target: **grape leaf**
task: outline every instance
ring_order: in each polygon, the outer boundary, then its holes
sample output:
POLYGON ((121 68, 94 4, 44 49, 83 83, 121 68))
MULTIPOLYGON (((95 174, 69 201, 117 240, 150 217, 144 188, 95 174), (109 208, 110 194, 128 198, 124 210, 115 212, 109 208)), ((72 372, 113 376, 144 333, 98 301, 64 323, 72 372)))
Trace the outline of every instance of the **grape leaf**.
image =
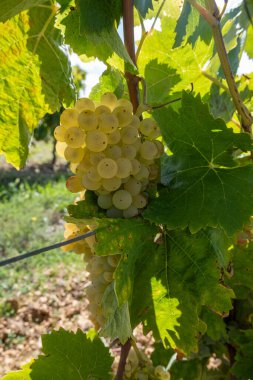
POLYGON ((28 363, 22 366, 21 365, 21 370, 13 372, 11 372, 4 376, 1 380, 31 380, 30 374, 31 372, 31 366, 33 362, 33 360, 28 363))
POLYGON ((49 0, 2 0, 1 3, 0 18, 0 22, 4 22, 21 12, 30 8, 44 3, 48 1, 49 0))
POLYGON ((222 316, 227 315, 232 306, 231 299, 234 295, 233 291, 220 283, 221 270, 217 263, 215 250, 208 234, 204 231, 193 235, 185 231, 168 233, 164 238, 164 242, 156 253, 143 257, 141 261, 137 262, 134 275, 133 297, 130 312, 133 326, 143 321, 146 332, 152 330, 156 338, 161 337, 166 346, 171 346, 185 353, 198 352, 198 337, 205 333, 207 326, 201 319, 201 312, 204 305, 209 309, 222 316), (159 310, 156 304, 159 298, 155 296, 152 286, 152 282, 163 286, 164 298, 171 300, 171 306, 167 308, 167 319, 162 317, 166 314, 166 308, 161 315, 154 310, 159 310))
POLYGON ((238 332, 239 337, 236 341, 237 348, 235 358, 236 361, 231 370, 231 372, 237 376, 239 380, 251 379, 253 372, 253 329, 238 332), (238 343, 241 345, 238 347, 238 343))
POLYGON ((151 202, 144 213, 144 217, 153 222, 165 224, 169 229, 189 227, 192 232, 196 232, 208 226, 213 227, 220 226, 227 234, 231 235, 242 228, 242 225, 248 221, 253 211, 253 168, 251 164, 240 168, 233 158, 232 154, 235 149, 241 149, 245 151, 253 149, 249 135, 241 133, 235 134, 231 129, 227 129, 225 123, 220 119, 215 119, 209 114, 208 106, 203 104, 199 96, 195 98, 191 95, 183 93, 182 106, 178 114, 170 108, 154 111, 154 116, 160 126, 164 138, 173 154, 168 160, 167 175, 167 183, 168 187, 161 190, 158 198, 151 202), (238 194, 244 195, 238 198, 238 194))
POLYGON ((145 18, 147 13, 148 13, 149 9, 153 10, 153 7, 152 0, 134 0, 134 4, 137 9, 143 18, 145 18))
POLYGON ((100 101, 101 95, 102 94, 106 92, 113 92, 118 97, 116 98, 121 98, 123 96, 125 81, 122 75, 119 71, 114 69, 110 67, 108 67, 102 74, 99 79, 99 83, 96 84, 92 89, 90 94, 90 98, 95 100, 100 101))
POLYGON ((28 152, 28 146, 32 131, 37 125, 41 117, 47 112, 53 112, 57 110, 62 102, 70 103, 73 98, 73 87, 70 74, 70 65, 62 45, 60 31, 54 28, 55 8, 45 4, 42 8, 38 6, 20 14, 5 23, 0 23, 0 42, 1 46, 0 59, 2 63, 0 69, 0 75, 2 79, 0 83, 0 126, 1 130, 0 141, 0 152, 5 154, 8 161, 17 168, 24 166, 28 152))
POLYGON ((75 379, 86 380, 93 378, 98 380, 100 379, 107 380, 111 379, 110 371, 113 360, 109 353, 109 349, 104 346, 101 340, 97 337, 91 337, 91 335, 85 335, 80 329, 76 333, 65 331, 63 328, 58 331, 53 331, 52 333, 42 336, 42 349, 45 355, 40 355, 39 357, 32 366, 31 378, 34 380, 43 380, 47 379, 56 380, 60 378, 67 380, 71 380, 75 379))
POLYGON ((214 341, 218 341, 219 340, 227 337, 226 325, 224 321, 221 317, 205 307, 202 310, 201 314, 201 318, 204 322, 206 324, 207 328, 206 334, 214 341))
POLYGON ((75 204, 70 205, 68 206, 68 210, 69 216, 78 219, 86 219, 98 217, 104 215, 103 213, 99 211, 99 208, 97 204, 97 196, 91 191, 86 191, 85 194, 85 199, 80 201, 75 204))
POLYGON ((123 345, 127 340, 131 337, 132 333, 132 329, 130 319, 128 301, 119 306, 118 304, 116 295, 114 287, 114 281, 106 288, 102 301, 103 314, 106 318, 106 321, 101 330, 100 335, 106 337, 110 337, 111 340, 118 338, 123 345))

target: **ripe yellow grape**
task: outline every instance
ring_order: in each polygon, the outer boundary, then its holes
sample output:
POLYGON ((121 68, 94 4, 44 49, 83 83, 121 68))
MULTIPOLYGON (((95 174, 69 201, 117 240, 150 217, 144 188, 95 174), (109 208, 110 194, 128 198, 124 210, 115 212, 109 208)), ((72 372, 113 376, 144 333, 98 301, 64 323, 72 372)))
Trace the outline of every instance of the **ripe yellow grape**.
POLYGON ((101 182, 99 181, 93 181, 88 178, 87 174, 84 174, 83 178, 82 176, 82 182, 84 186, 87 190, 91 190, 94 191, 99 189, 101 185, 101 182))
POLYGON ((120 131, 118 129, 108 135, 108 144, 114 144, 114 145, 118 143, 120 141, 121 137, 120 131))
POLYGON ((124 190, 118 190, 113 194, 112 199, 113 204, 117 209, 121 210, 125 210, 129 208, 132 202, 132 197, 130 193, 128 191, 124 190))
POLYGON ((154 140, 153 142, 154 142, 157 148, 158 152, 156 157, 154 158, 158 158, 162 156, 164 152, 164 146, 162 142, 158 140, 154 140))
POLYGON ((147 204, 147 198, 142 194, 138 194, 132 197, 132 205, 137 208, 140 209, 144 208, 147 204))
POLYGON ((131 122, 130 125, 138 129, 140 124, 140 119, 135 115, 134 114, 131 122))
POLYGON ((141 167, 137 174, 134 175, 134 177, 138 180, 148 179, 149 175, 149 173, 150 173, 148 169, 145 165, 141 165, 141 167))
POLYGON ((141 168, 141 163, 136 159, 132 159, 131 161, 132 169, 130 173, 130 174, 135 176, 140 170, 141 168))
POLYGON ((64 159, 64 153, 67 146, 68 145, 64 142, 57 141, 55 148, 57 153, 59 157, 63 157, 64 159))
POLYGON ((157 147, 155 143, 151 141, 144 141, 141 145, 140 149, 140 153, 141 157, 147 160, 151 160, 155 158, 157 156, 158 152, 158 151, 157 147))
POLYGON ((115 115, 107 113, 103 113, 99 115, 98 120, 99 130, 106 133, 111 133, 117 130, 117 129, 119 125, 117 117, 115 115))
POLYGON ((105 133, 97 130, 93 131, 91 131, 87 132, 86 143, 87 148, 92 152, 100 152, 106 149, 108 141, 107 136, 105 133))
POLYGON ((130 178, 124 185, 124 189, 128 191, 132 196, 138 195, 140 192, 142 187, 142 183, 134 178, 130 177, 130 178))
POLYGON ((64 142, 65 140, 65 134, 67 130, 66 128, 61 125, 62 126, 57 126, 54 131, 54 136, 57 141, 64 142))
POLYGON ((122 106, 118 106, 113 110, 113 114, 117 117, 119 124, 120 127, 124 127, 131 123, 132 119, 133 119, 133 115, 132 114, 126 107, 122 106))
POLYGON ((71 127, 67 129, 65 135, 65 141, 69 147, 76 148, 83 146, 85 142, 86 135, 84 131, 77 127, 71 127))
POLYGON ((121 186, 122 182, 120 178, 114 177, 113 178, 107 179, 102 179, 102 185, 104 189, 110 192, 116 191, 121 186))
POLYGON ((128 144, 133 144, 137 141, 138 137, 138 132, 137 128, 136 128, 132 126, 127 126, 121 130, 121 139, 123 143, 128 144))
POLYGON ((144 120, 140 121, 139 128, 140 132, 145 136, 149 136, 152 131, 153 131, 154 127, 156 124, 155 120, 151 118, 146 118, 148 119, 142 119, 144 120))
POLYGON ((101 207, 103 209, 108 209, 112 207, 112 198, 111 194, 107 194, 103 195, 102 194, 98 196, 97 202, 100 208, 101 207))
POLYGON ((72 148, 68 146, 67 146, 64 152, 64 156, 66 160, 73 163, 77 163, 81 162, 84 156, 84 149, 82 148, 72 148))
POLYGON ((139 212, 137 208, 131 205, 128 209, 124 210, 123 211, 123 217, 126 218, 131 218, 137 216, 139 212))
POLYGON ((133 108, 132 104, 129 100, 125 99, 122 98, 122 99, 117 100, 116 108, 118 106, 122 106, 128 109, 129 112, 133 113, 133 108))
POLYGON ((121 149, 122 153, 122 156, 131 160, 135 158, 137 153, 137 150, 134 145, 127 144, 123 144, 121 149))
POLYGON ((102 95, 100 100, 101 104, 106 106, 112 109, 116 106, 117 102, 117 98, 114 93, 110 92, 107 92, 102 95))
POLYGON ((118 170, 116 176, 119 178, 125 178, 129 176, 131 172, 132 168, 132 165, 130 160, 126 158, 120 157, 122 158, 118 158, 116 161, 118 168, 118 170))
POLYGON ((110 108, 104 105, 100 105, 96 107, 95 112, 98 115, 105 113, 111 113, 111 112, 110 108))
POLYGON ((149 168, 149 172, 150 172, 149 176, 149 180, 153 181, 154 180, 158 179, 159 175, 159 166, 154 164, 152 165, 150 165, 149 168))
POLYGON ((76 163, 70 163, 69 168, 73 174, 76 174, 77 172, 77 166, 80 164, 76 163))
POLYGON ((95 109, 95 105, 93 101, 91 99, 87 98, 81 98, 77 100, 75 104, 75 109, 76 109, 80 112, 84 110, 89 110, 94 111, 95 109))
POLYGON ((70 109, 65 109, 62 113, 60 117, 60 123, 66 128, 77 126, 78 126, 78 116, 79 114, 77 110, 69 108, 70 109))
POLYGON ((66 182, 66 186, 69 191, 73 193, 76 193, 81 191, 84 190, 84 186, 83 185, 80 177, 76 176, 72 176, 68 178, 66 182))
POLYGON ((106 156, 115 160, 121 157, 122 154, 122 150, 120 146, 116 145, 108 145, 107 149, 105 151, 106 156))
POLYGON ((78 121, 80 128, 84 130, 85 131, 91 131, 96 129, 98 125, 98 118, 94 111, 89 110, 85 110, 81 112, 78 117, 78 121))
POLYGON ((92 165, 87 171, 87 177, 92 181, 97 182, 101 181, 101 177, 98 172, 96 167, 92 167, 92 165))
POLYGON ((78 165, 76 169, 76 174, 80 176, 86 173, 92 166, 92 165, 89 160, 85 157, 84 157, 80 163, 78 165))
POLYGON ((109 158, 104 158, 98 163, 97 168, 98 173, 102 178, 109 179, 115 176, 118 170, 118 168, 117 164, 113 159, 109 158))
POLYGON ((90 152, 90 161, 92 165, 97 166, 98 163, 104 158, 106 158, 106 156, 104 152, 90 152))

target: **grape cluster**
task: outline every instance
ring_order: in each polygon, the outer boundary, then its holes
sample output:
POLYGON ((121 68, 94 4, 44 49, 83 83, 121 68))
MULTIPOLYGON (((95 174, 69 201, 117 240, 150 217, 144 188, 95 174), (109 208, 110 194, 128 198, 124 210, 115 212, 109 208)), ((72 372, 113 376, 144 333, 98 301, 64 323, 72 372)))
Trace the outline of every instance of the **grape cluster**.
POLYGON ((139 351, 139 359, 135 351, 131 347, 127 360, 125 367, 124 376, 124 380, 170 380, 170 373, 161 365, 154 367, 152 362, 143 352, 139 351))
POLYGON ((97 196, 97 202, 100 207, 105 210, 108 217, 122 217, 129 218, 138 215, 147 204, 147 190, 151 182, 157 182, 159 175, 159 166, 157 162, 164 150, 163 144, 157 139, 160 135, 160 130, 153 118, 148 118, 141 121, 133 112, 132 104, 126 99, 117 99, 113 93, 108 92, 102 95, 100 103, 96 105, 93 101, 87 98, 82 98, 77 101, 74 108, 64 110, 60 119, 61 126, 56 127, 54 134, 57 141, 57 150, 59 154, 64 156, 66 160, 70 162, 70 168, 74 175, 68 178, 66 185, 70 192, 79 192, 87 189, 95 192, 97 196))

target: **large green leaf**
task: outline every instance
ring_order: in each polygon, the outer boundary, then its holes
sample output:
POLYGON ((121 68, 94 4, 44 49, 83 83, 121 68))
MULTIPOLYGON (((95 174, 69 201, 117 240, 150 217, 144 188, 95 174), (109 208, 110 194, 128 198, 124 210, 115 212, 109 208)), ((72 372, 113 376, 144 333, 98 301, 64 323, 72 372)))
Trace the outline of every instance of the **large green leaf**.
POLYGON ((21 12, 30 8, 44 3, 48 1, 49 0, 1 0, 0 5, 1 5, 0 14, 0 22, 4 22, 21 12))
POLYGON ((101 340, 96 336, 92 338, 88 335, 86 335, 79 329, 77 333, 69 332, 62 329, 55 331, 47 335, 42 335, 42 349, 45 355, 39 357, 32 366, 31 378, 34 380, 46 380, 44 379, 57 380, 60 378, 66 380, 87 380, 93 378, 98 380, 101 379, 107 380, 111 379, 110 371, 113 360, 109 353, 109 349, 105 347, 101 340))
POLYGON ((110 67, 109 68, 103 72, 103 73, 100 77, 99 82, 92 89, 90 94, 90 98, 95 100, 100 101, 101 95, 102 94, 106 92, 114 92, 117 97, 117 98, 121 98, 124 92, 125 82, 125 81, 122 74, 117 70, 110 67))
POLYGON ((166 184, 169 186, 161 190, 158 198, 151 202, 144 214, 146 218, 153 222, 166 224, 171 229, 189 227, 192 232, 196 232, 208 226, 213 227, 220 226, 229 236, 241 229, 243 224, 248 221, 253 212, 253 169, 252 165, 242 167, 237 164, 232 155, 237 148, 245 151, 253 149, 249 135, 240 133, 236 134, 231 130, 227 128, 224 122, 220 119, 214 119, 210 114, 207 106, 202 103, 200 97, 195 98, 191 95, 184 93, 181 108, 178 114, 170 108, 159 110, 153 114, 159 124, 164 138, 173 154, 168 160, 166 169, 167 173, 166 184))
POLYGON ((144 19, 149 10, 150 8, 152 11, 153 7, 152 0, 134 0, 134 4, 137 9, 144 19))
POLYGON ((0 139, 0 152, 5 154, 8 161, 18 168, 24 166, 28 152, 28 146, 32 132, 42 116, 47 112, 53 112, 60 108, 62 102, 69 104, 74 96, 70 65, 62 44, 61 32, 54 27, 55 7, 45 3, 44 7, 36 6, 4 23, 0 23, 0 42, 1 46, 0 59, 2 63, 0 69, 0 126, 1 130, 0 139))
POLYGON ((160 247, 150 255, 146 255, 136 263, 134 286, 131 308, 131 318, 134 325, 142 321, 147 331, 152 330, 156 338, 161 337, 166 347, 171 346, 187 354, 198 351, 198 339, 207 329, 206 322, 201 320, 202 307, 205 306, 221 317, 227 315, 232 306, 231 299, 234 295, 233 291, 220 283, 221 270, 217 263, 215 249, 209 235, 204 232, 192 235, 187 232, 172 232, 163 238, 164 242, 160 247))
POLYGON ((235 342, 237 349, 235 357, 235 363, 232 368, 231 372, 236 375, 239 380, 251 379, 253 372, 253 329, 237 332, 238 337, 235 342), (238 347, 238 343, 241 345, 238 347))

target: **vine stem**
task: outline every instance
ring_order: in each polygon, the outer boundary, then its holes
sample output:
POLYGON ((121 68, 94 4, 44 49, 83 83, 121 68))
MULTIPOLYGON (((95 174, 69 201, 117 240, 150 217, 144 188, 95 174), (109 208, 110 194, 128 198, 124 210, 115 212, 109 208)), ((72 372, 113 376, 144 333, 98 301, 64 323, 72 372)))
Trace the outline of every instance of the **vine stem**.
POLYGON ((118 364, 117 373, 115 379, 116 380, 123 380, 123 376, 126 362, 131 346, 132 342, 131 339, 127 339, 129 340, 123 345, 122 344, 121 351, 119 365, 118 364))
POLYGON ((253 119, 249 111, 242 101, 239 94, 231 68, 224 42, 221 30, 220 21, 221 14, 220 13, 215 0, 205 0, 206 8, 202 7, 197 1, 193 0, 188 0, 192 6, 196 8, 199 12, 206 20, 211 28, 215 44, 217 50, 221 65, 223 71, 228 85, 229 90, 240 119, 242 127, 245 132, 251 133, 251 127, 253 119))

